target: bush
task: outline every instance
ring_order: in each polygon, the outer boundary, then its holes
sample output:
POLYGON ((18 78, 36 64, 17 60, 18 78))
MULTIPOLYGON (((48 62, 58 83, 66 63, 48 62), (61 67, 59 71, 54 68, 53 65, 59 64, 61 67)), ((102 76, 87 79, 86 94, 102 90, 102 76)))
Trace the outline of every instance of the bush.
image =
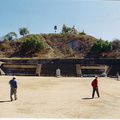
POLYGON ((100 39, 98 40, 92 45, 91 50, 91 51, 99 53, 98 52, 100 53, 105 52, 112 50, 112 44, 111 43, 107 41, 102 41, 104 40, 100 39))
POLYGON ((24 42, 23 40, 21 47, 21 51, 26 54, 33 53, 42 49, 45 48, 45 45, 43 40, 41 39, 39 39, 41 38, 35 35, 32 35, 26 38, 24 38, 24 42))
POLYGON ((78 33, 81 35, 86 35, 86 33, 84 31, 83 29, 83 31, 78 33))

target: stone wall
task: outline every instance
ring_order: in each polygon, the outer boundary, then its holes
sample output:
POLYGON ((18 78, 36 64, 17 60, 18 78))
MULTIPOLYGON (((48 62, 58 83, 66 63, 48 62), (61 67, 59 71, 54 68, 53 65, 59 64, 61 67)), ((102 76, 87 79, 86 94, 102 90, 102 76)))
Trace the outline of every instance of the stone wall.
POLYGON ((36 75, 41 76, 39 75, 46 76, 55 76, 56 70, 58 68, 62 69, 61 73, 62 73, 63 76, 80 76, 81 73, 79 73, 78 65, 83 66, 90 66, 90 69, 87 69, 88 73, 90 70, 91 72, 92 66, 101 66, 105 65, 110 66, 111 70, 110 68, 108 75, 111 76, 115 76, 118 71, 120 74, 120 59, 12 59, 6 58, 8 59, 0 59, 1 67, 0 65, 1 73, 7 74, 11 74, 28 75, 36 75), (40 69, 39 67, 40 65, 40 69))
POLYGON ((99 64, 112 65, 120 65, 120 59, 89 59, 85 58, 87 59, 0 59, 0 62, 8 63, 12 64, 10 63, 15 63, 30 64, 55 64, 53 63, 57 64, 61 63, 62 64, 83 64, 85 65, 90 64, 88 65, 92 64, 91 65, 95 64, 99 64))

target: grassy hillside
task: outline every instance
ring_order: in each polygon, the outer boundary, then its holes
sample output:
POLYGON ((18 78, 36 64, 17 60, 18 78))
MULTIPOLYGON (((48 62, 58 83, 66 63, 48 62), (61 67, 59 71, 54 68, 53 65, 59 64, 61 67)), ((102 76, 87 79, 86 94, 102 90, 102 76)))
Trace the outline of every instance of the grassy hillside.
MULTIPOLYGON (((32 54, 29 54, 25 55, 20 51, 21 43, 24 39, 24 37, 23 37, 18 39, 14 41, 0 41, 0 57, 28 57, 45 58, 97 58, 95 57, 104 58, 119 58, 120 56, 120 41, 118 40, 112 42, 113 48, 113 50, 109 52, 97 54, 93 52, 91 52, 91 47, 93 44, 97 39, 91 36, 85 35, 66 34, 63 35, 59 34, 46 34, 38 35, 38 34, 36 35, 43 39, 44 39, 45 45, 46 46, 44 49, 32 54)), ((27 37, 30 35, 26 35, 28 36, 24 36, 27 37)))

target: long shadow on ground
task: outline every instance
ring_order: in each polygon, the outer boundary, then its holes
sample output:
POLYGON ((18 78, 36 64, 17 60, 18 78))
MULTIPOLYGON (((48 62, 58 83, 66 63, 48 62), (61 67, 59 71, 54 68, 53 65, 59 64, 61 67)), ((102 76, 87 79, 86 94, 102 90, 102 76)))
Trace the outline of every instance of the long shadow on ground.
POLYGON ((84 100, 96 99, 99 97, 95 97, 93 98, 81 98, 84 100))
POLYGON ((92 99, 94 98, 83 98, 81 99, 86 100, 92 99))
POLYGON ((0 101, 0 103, 8 102, 12 102, 10 100, 6 100, 4 101, 0 101))

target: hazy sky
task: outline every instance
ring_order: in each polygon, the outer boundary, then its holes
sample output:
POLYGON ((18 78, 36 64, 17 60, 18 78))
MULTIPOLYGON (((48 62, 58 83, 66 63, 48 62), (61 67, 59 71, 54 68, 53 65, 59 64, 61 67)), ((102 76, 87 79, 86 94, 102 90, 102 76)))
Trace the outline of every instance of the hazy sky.
POLYGON ((3 36, 10 32, 15 32, 21 37, 19 34, 19 28, 26 27, 27 27, 30 32, 30 34, 50 33, 54 33, 54 26, 57 25, 57 33, 61 33, 62 25, 66 23, 66 26, 71 27, 74 25, 79 32, 81 32, 84 30, 87 34, 95 37, 99 39, 100 38, 111 41, 115 39, 120 39, 120 2, 118 1, 111 1, 91 0, 0 0, 0 36, 3 36))

